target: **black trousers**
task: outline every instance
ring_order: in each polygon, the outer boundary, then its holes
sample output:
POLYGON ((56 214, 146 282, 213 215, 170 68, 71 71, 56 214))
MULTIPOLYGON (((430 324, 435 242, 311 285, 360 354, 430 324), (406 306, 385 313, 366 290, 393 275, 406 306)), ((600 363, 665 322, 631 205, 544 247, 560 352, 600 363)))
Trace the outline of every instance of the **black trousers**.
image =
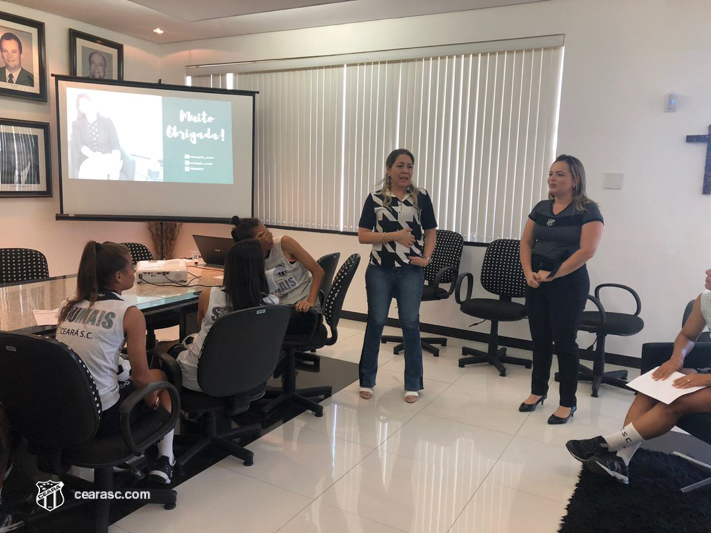
POLYGON ((579 348, 576 342, 581 316, 585 307, 590 284, 587 268, 584 266, 570 274, 550 282, 541 283, 538 289, 527 287, 526 305, 533 346, 533 363, 531 393, 538 396, 547 394, 554 346, 558 358, 560 381, 560 405, 564 407, 572 407, 576 405, 576 394, 578 379, 579 348))

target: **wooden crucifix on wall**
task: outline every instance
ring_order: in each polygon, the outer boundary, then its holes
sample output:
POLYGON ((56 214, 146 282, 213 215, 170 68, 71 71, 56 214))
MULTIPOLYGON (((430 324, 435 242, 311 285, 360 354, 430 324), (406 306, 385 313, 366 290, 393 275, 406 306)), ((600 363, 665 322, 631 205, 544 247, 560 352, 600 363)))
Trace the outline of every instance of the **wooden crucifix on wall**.
POLYGON ((702 194, 707 195, 711 195, 711 126, 710 124, 708 135, 688 135, 686 138, 686 142, 703 142, 707 144, 707 148, 703 188, 702 194))

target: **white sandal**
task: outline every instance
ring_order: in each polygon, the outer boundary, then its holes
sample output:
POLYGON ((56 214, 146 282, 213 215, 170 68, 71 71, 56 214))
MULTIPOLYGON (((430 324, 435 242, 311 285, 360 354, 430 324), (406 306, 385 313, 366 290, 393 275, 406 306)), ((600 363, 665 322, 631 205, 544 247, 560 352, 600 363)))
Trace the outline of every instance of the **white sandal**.
POLYGON ((408 403, 415 403, 418 399, 420 394, 416 391, 406 391, 404 395, 404 400, 408 403))
POLYGON ((359 394, 362 399, 371 399, 373 396, 373 389, 368 387, 360 387, 359 394))

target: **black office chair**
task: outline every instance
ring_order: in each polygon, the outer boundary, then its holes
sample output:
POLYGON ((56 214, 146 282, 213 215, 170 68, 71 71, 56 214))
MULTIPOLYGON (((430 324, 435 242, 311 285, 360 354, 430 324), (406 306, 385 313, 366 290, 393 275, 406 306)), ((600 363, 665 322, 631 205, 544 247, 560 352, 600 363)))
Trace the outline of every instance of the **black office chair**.
POLYGON ((461 274, 457 281, 455 297, 461 311, 470 316, 492 321, 487 352, 466 347, 462 347, 462 355, 471 355, 459 359, 459 367, 462 368, 466 365, 487 362, 497 368, 501 376, 506 376, 506 369, 502 363, 522 365, 530 369, 532 365, 531 360, 506 355, 506 348, 498 346, 498 326, 500 321, 517 321, 526 318, 525 304, 511 302, 512 298, 525 298, 526 280, 519 260, 519 240, 501 239, 494 241, 488 246, 483 262, 480 280, 484 289, 499 296, 499 300, 484 298, 471 298, 473 286, 473 277, 471 273, 461 274), (465 278, 467 282, 466 298, 462 298, 461 287, 465 278))
MULTIPOLYGON (((181 312, 170 312, 164 311, 156 315, 146 314, 147 341, 146 344, 148 349, 152 349, 156 346, 157 342, 155 331, 180 325, 182 317, 181 312)), ((134 267, 140 261, 150 261, 154 259, 152 254, 148 247, 141 243, 129 242, 121 243, 129 249, 134 267)))
MULTIPOLYGON (((337 268, 341 253, 336 251, 335 253, 324 255, 316 261, 324 271, 324 277, 321 284, 319 296, 321 306, 324 306, 332 285, 334 276, 337 268)), ((320 367, 320 357, 312 353, 298 352, 295 355, 299 368, 309 370, 309 366, 317 371, 320 367), (313 363, 310 365, 305 363, 313 363)))
POLYGON ((167 354, 152 352, 158 356, 169 379, 180 389, 182 410, 195 416, 205 414, 203 435, 198 436, 197 442, 177 459, 177 466, 180 470, 195 456, 206 447, 213 445, 244 461, 245 466, 253 465, 253 453, 234 442, 236 438, 261 433, 261 425, 257 423, 229 429, 221 433, 217 433, 217 414, 225 410, 228 401, 232 403, 233 414, 245 413, 250 407, 250 392, 256 389, 270 378, 277 366, 282 348, 282 344, 292 310, 288 306, 276 305, 239 310, 224 315, 216 320, 205 339, 198 365, 197 376, 198 383, 203 392, 196 392, 180 386, 182 382, 181 372, 177 361, 167 354))
POLYGON ((644 328, 644 322, 639 316, 641 309, 641 301, 637 293, 631 288, 620 284, 607 283, 598 285, 595 289, 594 296, 587 296, 597 307, 596 311, 583 311, 579 330, 596 334, 595 342, 584 351, 592 354, 594 363, 592 369, 584 365, 579 364, 579 380, 592 382, 592 396, 597 398, 601 382, 621 388, 627 389, 627 378, 628 372, 624 370, 604 372, 605 358, 605 343, 607 335, 630 336, 638 333, 644 328), (634 297, 636 308, 634 314, 611 312, 607 311, 603 305, 599 294, 603 288, 619 288, 627 291, 634 297))
POLYGON ((134 267, 138 261, 150 261, 154 259, 152 252, 150 251, 148 247, 141 243, 129 242, 121 243, 129 249, 134 267))
POLYGON ((21 282, 45 279, 49 277, 48 263, 46 257, 40 252, 36 250, 23 248, 2 248, 0 251, 0 284, 21 282))
MULTIPOLYGON (((643 343, 641 359, 641 374, 646 373, 667 361, 673 352, 673 342, 643 343)), ((678 420, 676 425, 688 433, 706 443, 711 445, 711 413, 695 413, 683 417, 678 420)), ((711 367, 711 342, 698 342, 685 358, 684 366, 688 368, 704 368, 711 367)), ((711 466, 680 453, 673 453, 689 461, 711 475, 711 466)), ((711 477, 683 488, 680 490, 685 493, 711 484, 711 477)))
MULTIPOLYGON (((423 288, 422 301, 431 301, 448 299, 453 292, 458 274, 463 248, 463 237, 456 232, 445 230, 436 230, 436 244, 429 264, 425 269, 424 275, 426 283, 423 288), (449 283, 451 287, 447 290, 440 287, 440 283, 449 283)), ((447 339, 443 337, 421 337, 421 345, 423 349, 431 353, 438 358, 440 350, 432 344, 438 344, 442 346, 447 346, 447 339)), ((381 341, 384 345, 387 342, 398 342, 392 351, 398 355, 404 348, 403 336, 382 336, 381 341)))
MULTIPOLYGON (((335 278, 324 307, 324 316, 331 332, 330 338, 327 329, 321 320, 313 320, 313 328, 307 333, 300 335, 286 336, 284 346, 287 352, 283 378, 283 389, 278 396, 262 409, 263 416, 268 416, 272 413, 282 404, 286 402, 293 402, 314 412, 317 417, 323 416, 323 407, 308 398, 313 397, 331 397, 333 387, 327 386, 304 389, 296 389, 296 371, 295 367, 296 353, 316 349, 335 344, 338 338, 338 332, 337 328, 346 294, 360 262, 360 254, 352 254, 342 265, 335 278)), ((312 311, 311 315, 317 317, 316 313, 312 311)))
MULTIPOLYGON (((65 345, 53 339, 17 333, 0 332, 0 401, 7 414, 11 428, 28 441, 28 450, 38 456, 38 467, 41 471, 58 476, 69 487, 74 486, 80 490, 111 491, 121 487, 127 476, 114 482, 112 467, 123 464, 128 460, 143 453, 148 447, 157 442, 174 427, 179 415, 180 399, 176 389, 167 382, 155 382, 132 393, 120 406, 121 420, 121 433, 103 437, 95 437, 99 425, 101 410, 100 400, 93 380, 83 361, 65 345), (159 389, 167 389, 171 397, 173 409, 170 414, 163 409, 149 412, 130 425, 130 411, 148 395, 159 389), (95 469, 95 483, 88 486, 86 481, 66 474, 70 465, 95 469)), ((162 503, 166 509, 174 509, 176 502, 176 491, 155 489, 151 493, 151 503, 162 503)), ((110 499, 97 501, 96 531, 108 531, 110 499)), ((68 510, 82 501, 69 498, 61 510, 51 515, 47 513, 34 513, 25 518, 26 525, 68 510)))
POLYGON ((340 252, 336 252, 334 253, 325 255, 318 259, 317 262, 324 271, 325 275, 321 284, 320 291, 323 296, 323 302, 325 302, 331 289, 336 271, 338 266, 338 262, 340 258, 340 252))

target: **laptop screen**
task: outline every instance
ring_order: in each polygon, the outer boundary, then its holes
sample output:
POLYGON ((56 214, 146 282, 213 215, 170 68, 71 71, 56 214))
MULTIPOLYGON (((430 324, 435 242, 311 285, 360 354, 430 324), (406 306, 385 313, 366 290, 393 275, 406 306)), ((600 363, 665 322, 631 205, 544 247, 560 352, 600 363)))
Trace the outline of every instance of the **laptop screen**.
POLYGON ((203 259, 203 262, 211 266, 224 267, 225 259, 227 253, 235 243, 233 239, 228 237, 218 237, 198 235, 192 235, 203 259))

